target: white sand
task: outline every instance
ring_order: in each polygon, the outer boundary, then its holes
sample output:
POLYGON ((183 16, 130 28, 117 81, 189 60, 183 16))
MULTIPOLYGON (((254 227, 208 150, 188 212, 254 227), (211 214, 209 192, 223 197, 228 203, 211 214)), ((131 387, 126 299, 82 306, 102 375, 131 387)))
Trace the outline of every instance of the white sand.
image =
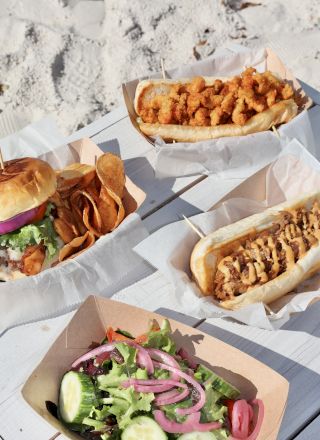
POLYGON ((165 58, 167 68, 208 56, 213 53, 217 47, 230 42, 243 44, 250 47, 271 46, 298 77, 320 90, 320 15, 319 0, 253 0, 249 2, 238 0, 17 0, 1 0, 0 31, 0 81, 10 86, 0 97, 0 109, 27 110, 31 117, 52 113, 61 128, 68 133, 100 117, 121 103, 120 82, 159 70, 159 61, 161 56, 165 58), (247 4, 255 3, 259 6, 252 6, 247 4))

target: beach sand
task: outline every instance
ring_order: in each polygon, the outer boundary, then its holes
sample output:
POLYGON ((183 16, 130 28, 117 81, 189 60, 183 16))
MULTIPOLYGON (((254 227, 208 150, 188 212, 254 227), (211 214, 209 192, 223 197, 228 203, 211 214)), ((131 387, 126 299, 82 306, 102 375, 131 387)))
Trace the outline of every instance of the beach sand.
POLYGON ((122 103, 121 82, 159 70, 160 57, 164 57, 167 68, 201 59, 214 53, 217 47, 230 43, 242 44, 251 48, 269 46, 273 48, 298 78, 320 89, 320 15, 319 0, 253 0, 249 2, 240 0, 60 0, 1 0, 0 31, 0 82, 8 86, 0 96, 0 110, 26 112, 32 120, 51 113, 65 135, 104 115, 122 103))

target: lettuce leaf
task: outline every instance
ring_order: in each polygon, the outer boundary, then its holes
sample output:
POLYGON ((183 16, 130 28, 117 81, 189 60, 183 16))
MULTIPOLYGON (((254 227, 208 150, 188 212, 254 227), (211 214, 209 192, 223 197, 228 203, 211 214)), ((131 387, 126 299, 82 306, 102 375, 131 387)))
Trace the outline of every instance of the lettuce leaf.
POLYGON ((147 334, 147 341, 143 345, 147 347, 160 349, 170 354, 175 354, 176 348, 174 341, 170 337, 172 332, 169 321, 166 319, 164 319, 161 326, 160 330, 150 330, 147 334))
POLYGON ((219 400, 224 397, 222 394, 215 390, 210 386, 205 389, 206 399, 205 404, 201 410, 201 422, 205 423, 208 422, 221 421, 225 418, 227 411, 227 407, 220 403, 219 400))
POLYGON ((121 383, 129 379, 128 378, 128 377, 125 371, 126 371, 125 364, 117 364, 117 362, 113 361, 112 362, 112 369, 106 374, 97 376, 97 378, 98 388, 104 391, 108 391, 109 386, 110 387, 116 387, 120 386, 121 383))
POLYGON ((49 258, 51 258, 56 254, 58 250, 58 246, 57 235, 53 227, 52 220, 48 217, 44 217, 44 219, 34 224, 31 224, 24 226, 17 230, 7 234, 0 236, 0 246, 5 246, 22 251, 24 251, 28 245, 33 245, 40 244, 42 241, 46 248, 49 258))
POLYGON ((137 351, 135 348, 123 343, 117 343, 116 346, 117 350, 119 351, 123 358, 127 368, 129 371, 138 369, 137 368, 136 361, 136 357, 137 351))

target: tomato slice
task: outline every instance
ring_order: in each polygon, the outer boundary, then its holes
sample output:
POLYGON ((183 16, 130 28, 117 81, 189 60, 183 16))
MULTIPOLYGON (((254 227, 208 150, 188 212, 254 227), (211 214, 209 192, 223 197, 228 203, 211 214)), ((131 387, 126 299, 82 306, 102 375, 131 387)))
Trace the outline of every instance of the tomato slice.
POLYGON ((235 401, 230 399, 226 399, 228 400, 225 400, 225 404, 227 407, 228 411, 228 415, 230 422, 231 425, 232 417, 232 413, 235 401))
POLYGON ((35 223, 41 221, 43 218, 45 214, 47 206, 47 202, 44 203, 38 207, 37 211, 35 215, 32 220, 30 220, 27 224, 35 223))
POLYGON ((132 339, 114 331, 112 327, 108 327, 107 329, 106 336, 109 343, 113 341, 128 341, 128 340, 132 341, 132 339))

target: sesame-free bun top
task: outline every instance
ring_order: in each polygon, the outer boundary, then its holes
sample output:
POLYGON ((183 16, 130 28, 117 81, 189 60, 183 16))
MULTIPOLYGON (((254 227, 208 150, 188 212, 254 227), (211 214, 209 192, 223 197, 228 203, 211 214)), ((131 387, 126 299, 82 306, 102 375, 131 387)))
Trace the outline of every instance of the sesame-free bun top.
POLYGON ((5 221, 19 214, 39 206, 55 193, 57 184, 55 172, 49 164, 39 159, 27 157, 4 162, 4 170, 0 169, 0 221, 5 221))

